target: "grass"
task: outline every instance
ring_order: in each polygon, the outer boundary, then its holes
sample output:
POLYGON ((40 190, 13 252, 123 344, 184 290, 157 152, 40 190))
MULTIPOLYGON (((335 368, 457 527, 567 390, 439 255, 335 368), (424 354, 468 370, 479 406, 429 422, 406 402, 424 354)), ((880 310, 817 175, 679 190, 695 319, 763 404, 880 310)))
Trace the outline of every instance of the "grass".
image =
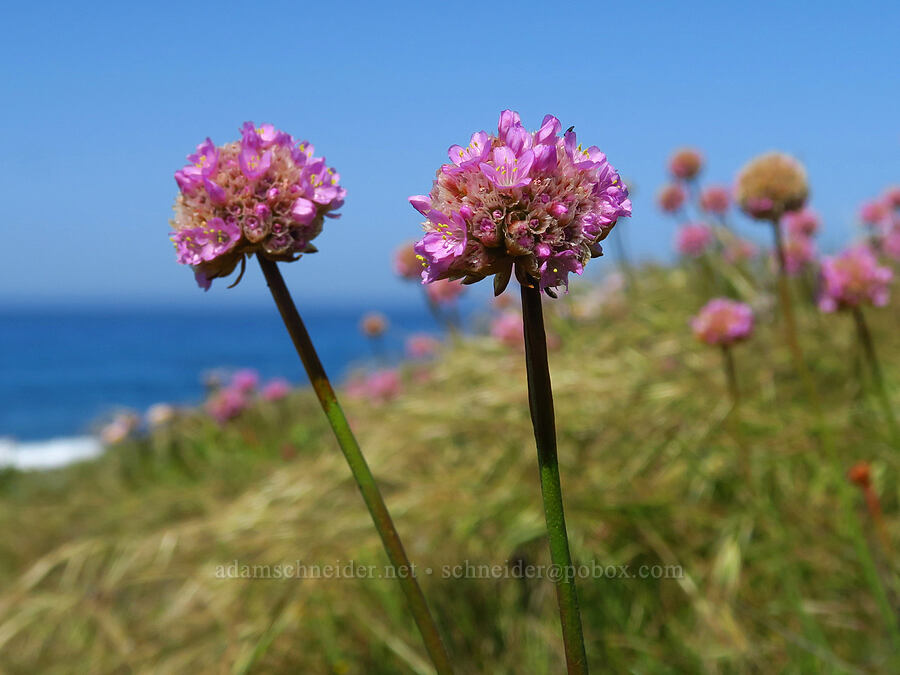
MULTIPOLYGON (((707 298, 694 269, 644 267, 631 300, 615 297, 589 318, 572 318, 579 291, 557 303, 548 323, 562 345, 550 354, 567 522, 575 560, 588 566, 669 567, 670 578, 585 578, 578 581, 589 661, 596 672, 670 673, 675 672, 889 672, 896 654, 875 598, 869 590, 836 492, 846 469, 861 458, 871 462, 891 548, 900 546, 898 456, 877 403, 868 393, 851 316, 820 316, 797 286, 800 338, 837 444, 838 464, 826 460, 811 429, 815 425, 766 292, 751 289, 759 324, 752 340, 734 349, 742 397, 739 420, 732 414, 720 351, 695 343, 686 324, 707 298)), ((147 439, 123 444, 96 461, 48 473, 0 475, 0 671, 11 673, 109 672, 429 673, 428 661, 394 579, 219 579, 219 565, 347 564, 386 566, 377 535, 311 392, 299 392, 285 401, 256 407, 222 429, 199 417, 188 417, 147 439)), ((516 565, 548 565, 533 435, 529 419, 523 355, 486 337, 472 337, 448 347, 423 376, 408 371, 405 393, 387 404, 345 400, 345 408, 377 478, 460 673, 559 673, 564 663, 552 582, 515 576, 516 565), (453 578, 454 566, 499 565, 492 578, 453 578)), ((889 309, 867 313, 889 387, 900 380, 898 315, 889 309)), ((860 494, 853 490, 855 513, 895 608, 900 587, 895 556, 879 541, 860 494)))

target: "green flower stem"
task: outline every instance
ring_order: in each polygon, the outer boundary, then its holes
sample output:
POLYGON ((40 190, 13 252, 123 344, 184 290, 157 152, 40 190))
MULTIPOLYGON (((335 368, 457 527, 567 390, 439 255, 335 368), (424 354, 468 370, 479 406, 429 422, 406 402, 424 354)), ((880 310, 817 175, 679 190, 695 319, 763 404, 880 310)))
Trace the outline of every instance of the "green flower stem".
POLYGON ((832 437, 830 427, 825 418, 819 396, 806 365, 796 334, 796 327, 786 269, 786 259, 783 246, 781 227, 775 219, 772 223, 775 239, 775 248, 779 267, 778 274, 778 288, 785 326, 786 339, 794 360, 794 364, 804 383, 815 418, 822 446, 835 471, 836 487, 844 518, 844 524, 851 537, 865 579, 876 601, 895 648, 900 652, 900 625, 891 604, 867 543, 859 520, 854 510, 852 488, 845 479, 843 467, 832 437))
POLYGON ((883 408, 886 420, 891 432, 894 443, 900 447, 900 432, 887 389, 882 370, 866 320, 861 308, 855 306, 852 311, 856 326, 859 339, 864 351, 871 370, 876 392, 883 408))
POLYGON ((732 351, 730 345, 724 344, 722 346, 723 359, 729 391, 734 408, 737 409, 740 403, 740 393, 737 380, 736 369, 732 351))
POLYGON ((552 564, 556 578, 555 582, 567 664, 568 674, 587 674, 588 669, 572 563, 567 537, 558 464, 554 413, 540 291, 536 284, 521 283, 529 404, 537 449, 542 493, 552 564))
POLYGON ((415 570, 410 563, 381 494, 337 399, 308 333, 286 286, 276 263, 260 256, 256 256, 282 318, 309 377, 311 384, 328 419, 378 531, 431 659, 439 675, 451 674, 453 670, 436 625, 430 613, 423 594, 415 578, 415 570))

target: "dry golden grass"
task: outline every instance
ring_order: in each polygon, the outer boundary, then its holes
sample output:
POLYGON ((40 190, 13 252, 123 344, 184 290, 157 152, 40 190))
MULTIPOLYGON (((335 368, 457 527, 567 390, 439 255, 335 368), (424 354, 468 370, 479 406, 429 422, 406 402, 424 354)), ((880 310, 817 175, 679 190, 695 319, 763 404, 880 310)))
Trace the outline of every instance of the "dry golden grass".
MULTIPOLYGON (((551 354, 563 485, 574 557, 603 566, 679 565, 680 579, 588 578, 579 582, 588 653, 595 672, 887 672, 895 654, 849 537, 836 493, 847 467, 860 458, 871 461, 893 551, 900 547, 897 482, 898 455, 875 406, 862 389, 852 324, 847 318, 802 311, 803 343, 839 443, 840 467, 827 463, 810 431, 811 417, 770 314, 763 310, 755 338, 735 350, 744 397, 739 419, 731 412, 718 351, 694 343, 686 323, 703 301, 688 270, 644 269, 633 301, 612 300, 596 317, 574 321, 561 313, 550 321, 563 346, 551 354)), ((97 462, 41 476, 7 475, 0 489, 0 670, 11 673, 244 673, 429 673, 428 663, 395 581, 388 579, 222 579, 215 574, 218 565, 334 564, 385 565, 379 542, 336 445, 310 396, 302 392, 279 406, 260 407, 222 430, 195 418, 181 421, 168 435, 121 447, 97 462)), ((461 673, 560 673, 563 661, 553 587, 545 578, 444 579, 444 565, 548 563, 533 440, 528 414, 522 354, 481 336, 447 348, 422 382, 409 373, 404 395, 386 405, 347 400, 346 406, 461 673)), ((869 313, 890 382, 900 377, 896 313, 885 309, 869 313)), ((856 493, 857 514, 888 588, 898 590, 897 559, 880 544, 856 493)))

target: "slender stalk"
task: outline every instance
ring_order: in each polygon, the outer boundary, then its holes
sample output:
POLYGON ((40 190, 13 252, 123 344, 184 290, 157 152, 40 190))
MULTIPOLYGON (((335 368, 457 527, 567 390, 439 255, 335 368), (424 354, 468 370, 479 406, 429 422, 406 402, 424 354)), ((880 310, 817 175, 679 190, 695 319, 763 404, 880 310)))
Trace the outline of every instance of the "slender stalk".
POLYGON ((752 489, 752 475, 750 461, 750 453, 740 428, 740 403, 741 399, 733 353, 730 345, 722 344, 722 350, 724 367, 730 396, 733 405, 728 417, 731 431, 738 445, 740 454, 740 469, 747 487, 752 489))
POLYGON ((556 578, 555 582, 568 671, 570 675, 587 674, 588 670, 581 620, 566 529, 558 463, 554 413, 540 292, 538 285, 521 282, 521 295, 523 312, 529 404, 537 449, 542 495, 552 563, 556 578))
POLYGON ((453 670, 436 625, 415 577, 415 568, 410 563, 376 482, 354 436, 301 318, 286 286, 276 262, 257 256, 268 285, 282 318, 309 377, 311 384, 328 419, 369 511, 400 584, 431 659, 439 675, 451 674, 453 670))
POLYGON ((895 443, 900 444, 900 432, 887 389, 882 370, 866 320, 861 308, 855 306, 852 311, 856 326, 859 339, 864 351, 871 370, 875 388, 884 411, 885 417, 895 443))
POLYGON ((723 359, 725 366, 726 376, 730 393, 734 407, 738 409, 740 402, 740 394, 737 379, 735 364, 730 345, 724 344, 722 346, 723 359))
POLYGON ((809 395, 812 403, 817 409, 821 409, 818 396, 809 374, 797 336, 796 323, 786 267, 786 255, 784 251, 782 232, 779 220, 772 221, 775 243, 775 249, 778 262, 778 270, 777 281, 780 304, 784 323, 785 337, 796 368, 802 379, 809 395))

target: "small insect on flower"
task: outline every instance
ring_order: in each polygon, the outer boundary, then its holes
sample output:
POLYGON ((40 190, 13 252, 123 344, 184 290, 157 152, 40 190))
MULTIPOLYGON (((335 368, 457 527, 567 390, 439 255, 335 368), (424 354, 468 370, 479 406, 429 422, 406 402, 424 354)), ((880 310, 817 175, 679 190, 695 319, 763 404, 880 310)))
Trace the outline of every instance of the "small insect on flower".
POLYGON ((317 251, 311 242, 321 232, 325 217, 338 217, 335 211, 341 207, 346 193, 339 185, 340 175, 325 164, 325 159, 313 156, 313 147, 307 142, 300 142, 269 124, 259 126, 247 121, 241 128, 241 140, 218 147, 208 138, 188 158, 189 164, 174 174, 180 191, 176 199, 170 237, 176 247, 177 262, 193 267, 197 284, 208 290, 213 279, 231 274, 239 262, 243 267, 247 256, 255 254, 273 261, 294 261, 303 254, 317 251))
POLYGON ((443 279, 462 279, 466 285, 495 274, 495 294, 503 292, 515 267, 519 280, 532 279, 548 294, 561 285, 568 287, 569 272, 580 274, 589 259, 602 254, 601 243, 619 218, 632 213, 627 189, 602 152, 595 145, 585 149, 578 144, 572 128, 561 135, 560 120, 548 114, 537 131, 527 132, 518 114, 508 109, 501 113, 496 136, 480 131, 472 135, 468 147, 450 146, 448 153, 450 161, 439 168, 430 194, 410 197, 410 202, 425 218, 425 236, 415 245, 424 284, 443 279))

